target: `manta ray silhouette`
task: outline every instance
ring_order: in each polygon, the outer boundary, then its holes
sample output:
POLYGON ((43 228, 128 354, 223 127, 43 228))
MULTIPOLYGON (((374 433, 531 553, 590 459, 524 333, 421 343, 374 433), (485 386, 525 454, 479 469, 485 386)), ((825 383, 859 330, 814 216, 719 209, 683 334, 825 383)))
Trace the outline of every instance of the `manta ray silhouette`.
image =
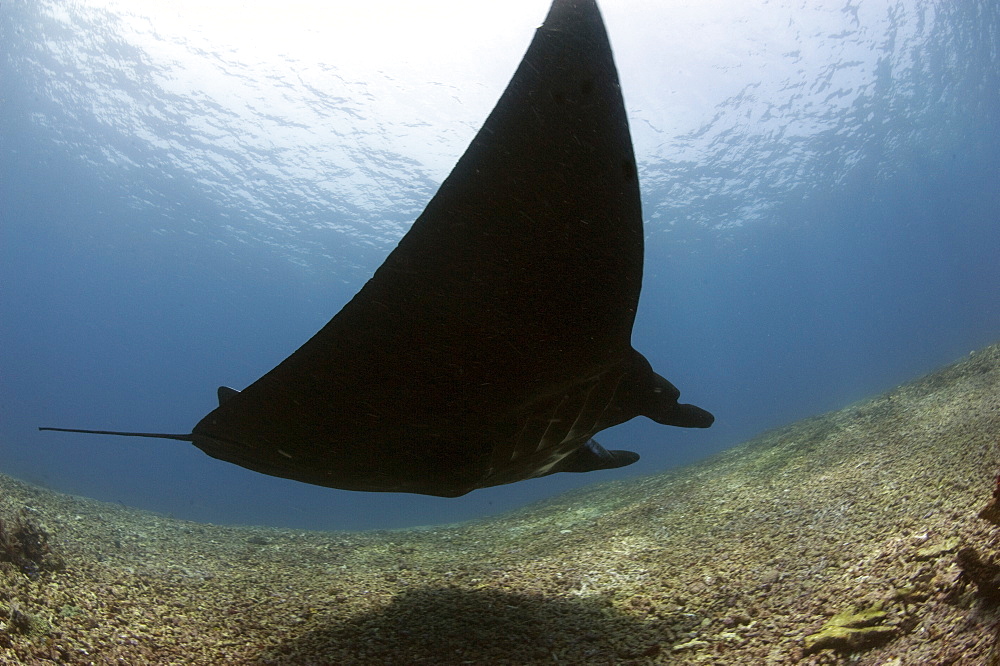
POLYGON ((580 472, 624 466, 639 459, 632 451, 607 451, 592 439, 593 434, 641 415, 665 425, 708 428, 715 418, 703 409, 676 401, 680 392, 631 347, 631 335, 642 279, 643 233, 637 172, 619 81, 602 18, 594 0, 555 0, 508 86, 477 136, 407 234, 356 296, 302 347, 242 392, 220 387, 219 405, 185 435, 50 428, 40 429, 189 440, 209 455, 267 474, 338 489, 409 492, 454 497, 476 489, 561 472, 580 472))

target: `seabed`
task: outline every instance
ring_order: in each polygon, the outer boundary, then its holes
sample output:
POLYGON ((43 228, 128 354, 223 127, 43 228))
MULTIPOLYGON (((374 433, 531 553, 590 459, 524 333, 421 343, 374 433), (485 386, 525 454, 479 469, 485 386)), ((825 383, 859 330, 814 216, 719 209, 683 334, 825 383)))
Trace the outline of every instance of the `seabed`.
POLYGON ((997 633, 1000 610, 1000 511, 991 505, 1000 469, 1000 347, 995 344, 953 365, 871 400, 774 430, 699 465, 652 477, 593 486, 499 517, 459 525, 397 531, 321 532, 199 524, 49 491, 0 475, 0 663, 11 664, 523 664, 1000 664, 997 633))

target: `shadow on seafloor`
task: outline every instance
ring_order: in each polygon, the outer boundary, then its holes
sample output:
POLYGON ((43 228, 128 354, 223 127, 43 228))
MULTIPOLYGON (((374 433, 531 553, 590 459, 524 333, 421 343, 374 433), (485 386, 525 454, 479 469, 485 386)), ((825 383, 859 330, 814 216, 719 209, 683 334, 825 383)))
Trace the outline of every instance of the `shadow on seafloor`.
POLYGON ((304 663, 300 660, 330 659, 329 663, 344 663, 344 659, 357 663, 433 663, 437 664, 569 662, 578 663, 595 659, 607 663, 650 658, 669 648, 674 631, 693 621, 680 611, 671 617, 642 622, 614 608, 609 598, 600 595, 553 599, 524 593, 453 587, 425 587, 402 592, 388 604, 374 611, 340 619, 331 608, 329 618, 314 617, 315 627, 260 655, 258 664, 304 663))

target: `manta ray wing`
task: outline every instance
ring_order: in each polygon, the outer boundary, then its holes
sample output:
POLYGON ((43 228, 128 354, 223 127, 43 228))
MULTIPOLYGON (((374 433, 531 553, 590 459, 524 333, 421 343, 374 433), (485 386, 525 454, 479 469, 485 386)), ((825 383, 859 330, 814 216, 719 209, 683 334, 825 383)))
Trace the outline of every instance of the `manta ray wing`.
POLYGON ((559 472, 624 466, 638 457, 630 452, 607 452, 590 439, 596 432, 639 415, 685 427, 708 427, 712 415, 693 406, 677 404, 677 390, 654 372, 631 346, 631 333, 642 280, 643 233, 637 172, 618 76, 601 16, 594 0, 556 0, 494 110, 420 217, 359 293, 308 342, 242 392, 220 391, 220 405, 193 428, 193 443, 211 456, 268 474, 335 488, 457 496, 478 488, 559 472))

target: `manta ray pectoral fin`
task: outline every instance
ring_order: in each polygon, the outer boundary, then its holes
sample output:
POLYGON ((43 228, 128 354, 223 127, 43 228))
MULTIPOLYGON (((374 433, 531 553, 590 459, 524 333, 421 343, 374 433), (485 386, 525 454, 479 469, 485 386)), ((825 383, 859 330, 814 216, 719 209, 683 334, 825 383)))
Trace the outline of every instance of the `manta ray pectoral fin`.
POLYGON ((240 394, 240 391, 224 386, 220 386, 217 391, 218 402, 221 405, 236 396, 240 394))
POLYGON ((618 450, 608 451, 591 438, 587 443, 583 445, 557 463, 548 473, 565 472, 575 472, 579 473, 605 469, 612 469, 629 465, 637 461, 640 456, 632 451, 618 450))

